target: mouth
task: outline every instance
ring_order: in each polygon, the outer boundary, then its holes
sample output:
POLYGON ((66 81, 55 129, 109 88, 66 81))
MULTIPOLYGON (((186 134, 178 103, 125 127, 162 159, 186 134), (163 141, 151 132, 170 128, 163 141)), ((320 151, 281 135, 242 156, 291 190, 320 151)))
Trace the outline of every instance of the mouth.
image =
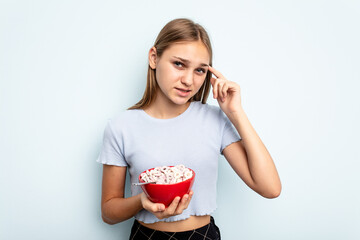
POLYGON ((179 88, 175 88, 178 90, 185 93, 192 91, 191 90, 179 88))
POLYGON ((190 94, 191 90, 179 88, 175 88, 177 91, 177 95, 181 97, 188 97, 190 94))

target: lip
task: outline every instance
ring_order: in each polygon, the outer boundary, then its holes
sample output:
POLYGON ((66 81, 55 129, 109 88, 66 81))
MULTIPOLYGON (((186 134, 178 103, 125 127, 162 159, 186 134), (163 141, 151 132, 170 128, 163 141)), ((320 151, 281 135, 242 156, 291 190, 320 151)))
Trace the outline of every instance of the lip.
POLYGON ((188 89, 176 88, 175 88, 177 92, 180 96, 184 97, 188 96, 191 92, 192 91, 188 89))

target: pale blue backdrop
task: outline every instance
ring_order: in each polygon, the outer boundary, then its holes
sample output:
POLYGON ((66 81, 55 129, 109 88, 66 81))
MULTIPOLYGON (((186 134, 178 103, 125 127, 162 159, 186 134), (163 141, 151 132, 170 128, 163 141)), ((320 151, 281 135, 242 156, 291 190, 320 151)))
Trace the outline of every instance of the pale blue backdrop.
MULTIPOLYGON (((283 188, 280 198, 269 200, 261 197, 247 187, 235 174, 224 158, 220 158, 218 189, 218 210, 213 214, 225 240, 232 239, 258 240, 263 239, 328 239, 360 239, 358 227, 360 223, 359 163, 360 81, 360 1, 279 1, 158 1, 50 1, 0 0, 0 239, 60 239, 127 239, 132 220, 112 226, 103 223, 100 216, 101 166, 95 160, 100 150, 103 132, 107 119, 138 101, 144 91, 147 63, 147 53, 163 25, 173 18, 188 17, 205 26, 211 36, 214 52, 214 66, 230 80, 235 81, 241 86, 243 106, 250 120, 272 155, 281 177, 283 188)), ((218 104, 210 97, 209 104, 218 104)))

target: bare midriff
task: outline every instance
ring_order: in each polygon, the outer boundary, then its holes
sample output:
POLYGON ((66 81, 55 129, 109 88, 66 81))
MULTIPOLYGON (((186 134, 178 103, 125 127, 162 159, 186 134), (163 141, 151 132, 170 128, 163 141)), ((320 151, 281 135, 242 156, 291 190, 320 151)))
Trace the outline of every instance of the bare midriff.
POLYGON ((210 218, 209 214, 204 216, 191 216, 187 219, 179 221, 171 222, 163 222, 163 221, 150 224, 142 223, 144 222, 139 221, 140 224, 148 228, 160 231, 174 232, 178 232, 187 231, 199 228, 204 226, 210 223, 210 218))

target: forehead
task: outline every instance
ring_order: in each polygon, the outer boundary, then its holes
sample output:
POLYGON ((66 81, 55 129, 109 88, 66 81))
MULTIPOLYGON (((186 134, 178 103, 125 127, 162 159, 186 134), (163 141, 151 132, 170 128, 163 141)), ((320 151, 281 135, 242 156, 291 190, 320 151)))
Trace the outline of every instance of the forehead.
POLYGON ((163 52, 163 56, 168 58, 174 56, 189 60, 192 63, 196 64, 200 63, 204 63, 209 64, 210 58, 209 52, 208 51, 205 45, 200 41, 193 41, 191 42, 185 42, 175 43, 173 44, 163 52))

